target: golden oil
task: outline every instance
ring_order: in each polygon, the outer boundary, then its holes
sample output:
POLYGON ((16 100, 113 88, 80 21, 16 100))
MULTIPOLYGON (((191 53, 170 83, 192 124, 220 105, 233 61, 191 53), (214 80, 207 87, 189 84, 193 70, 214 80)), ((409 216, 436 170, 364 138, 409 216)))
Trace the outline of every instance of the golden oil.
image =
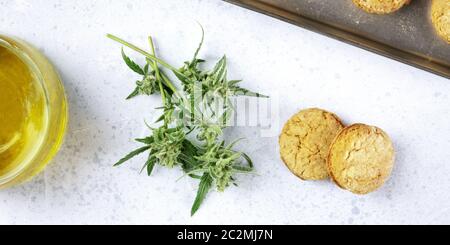
POLYGON ((45 132, 47 120, 47 111, 44 91, 37 78, 23 60, 11 50, 0 46, 0 146, 0 176, 5 175, 26 162, 26 158, 36 151, 36 147, 41 145, 45 132))
POLYGON ((26 43, 17 39, 0 36, 0 188, 8 187, 29 179, 41 171, 56 153, 60 146, 66 129, 67 113, 66 98, 62 84, 54 68, 46 58, 37 50, 26 43))

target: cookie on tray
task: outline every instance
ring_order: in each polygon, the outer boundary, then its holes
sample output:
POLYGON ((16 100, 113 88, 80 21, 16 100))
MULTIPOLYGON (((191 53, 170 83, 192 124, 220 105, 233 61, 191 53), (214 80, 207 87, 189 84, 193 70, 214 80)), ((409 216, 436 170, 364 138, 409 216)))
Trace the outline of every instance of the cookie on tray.
POLYGON ((434 26, 438 35, 443 39, 449 43, 450 43, 450 0, 432 0, 431 14, 431 18, 434 26))
POLYGON ((295 175, 304 180, 321 180, 329 178, 326 162, 330 146, 333 140, 344 127, 340 119, 335 115, 329 112, 319 109, 308 109, 300 112, 292 117, 285 125, 279 140, 281 156, 284 162, 287 166, 295 175))
POLYGON ((354 3, 365 11, 369 13, 378 14, 387 14, 392 13, 398 10, 404 6, 405 5, 410 3, 410 0, 353 0, 354 3))
POLYGON ((395 153, 393 144, 388 135, 380 129, 376 127, 360 124, 356 124, 342 130, 334 141, 330 149, 327 165, 330 175, 337 185, 356 194, 367 194, 378 189, 387 181, 391 174, 394 165, 395 153))

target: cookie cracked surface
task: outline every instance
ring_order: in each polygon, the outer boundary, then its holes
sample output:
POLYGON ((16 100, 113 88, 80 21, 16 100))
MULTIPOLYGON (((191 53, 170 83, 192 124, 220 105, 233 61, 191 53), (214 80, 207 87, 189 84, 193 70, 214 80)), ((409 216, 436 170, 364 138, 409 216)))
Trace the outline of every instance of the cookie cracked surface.
POLYGON ((387 14, 392 13, 398 10, 404 6, 405 5, 410 3, 410 0, 353 0, 354 3, 365 11, 369 13, 380 14, 387 14))
POLYGON ((379 128, 360 124, 355 124, 343 130, 335 139, 330 149, 327 163, 329 172, 333 180, 342 188, 357 194, 367 194, 376 190, 382 186, 387 180, 391 174, 394 165, 395 155, 393 144, 388 135, 379 128))
POLYGON ((284 162, 291 171, 300 178, 304 180, 320 180, 329 178, 326 161, 329 149, 333 140, 344 127, 339 118, 335 115, 326 111, 318 109, 308 109, 300 112, 293 116, 285 125, 279 140, 281 156, 284 162))
POLYGON ((438 35, 443 39, 449 43, 450 43, 450 0, 432 0, 431 14, 431 18, 434 26, 438 35))

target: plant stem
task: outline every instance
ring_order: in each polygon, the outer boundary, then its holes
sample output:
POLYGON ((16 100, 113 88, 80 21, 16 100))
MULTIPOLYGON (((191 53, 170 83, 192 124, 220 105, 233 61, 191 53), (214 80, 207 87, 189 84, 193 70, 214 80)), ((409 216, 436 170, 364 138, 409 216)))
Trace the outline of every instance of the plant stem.
POLYGON ((156 61, 167 68, 172 70, 176 70, 177 69, 168 64, 164 61, 158 58, 142 49, 122 39, 111 34, 107 34, 107 37, 129 48, 151 59, 152 60, 156 61))
MULTIPOLYGON (((163 85, 161 81, 161 76, 157 62, 153 60, 155 74, 157 79, 159 83, 159 86, 162 97, 163 103, 165 107, 166 105, 166 96, 165 91, 163 87, 163 85)), ((156 58, 156 53, 155 46, 153 40, 151 36, 148 37, 148 38, 152 52, 152 53, 156 58)))
MULTIPOLYGON (((163 66, 171 70, 176 74, 184 76, 183 74, 182 74, 175 68, 164 61, 151 54, 140 48, 118 37, 111 34, 107 34, 107 37, 131 49, 143 55, 149 59, 153 61, 157 62, 163 66)), ((177 93, 177 89, 175 87, 168 79, 164 79, 166 82, 168 87, 175 93, 177 93)))

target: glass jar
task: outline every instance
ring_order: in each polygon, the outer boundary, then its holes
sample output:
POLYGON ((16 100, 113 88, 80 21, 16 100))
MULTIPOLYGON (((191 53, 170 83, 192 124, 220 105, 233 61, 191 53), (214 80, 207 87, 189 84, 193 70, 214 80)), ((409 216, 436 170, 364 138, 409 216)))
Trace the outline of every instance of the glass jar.
POLYGON ((67 101, 63 85, 55 69, 45 56, 35 48, 23 41, 18 39, 0 35, 0 141, 0 188, 4 188, 19 184, 30 179, 39 173, 55 155, 61 146, 65 134, 68 117, 67 101))

